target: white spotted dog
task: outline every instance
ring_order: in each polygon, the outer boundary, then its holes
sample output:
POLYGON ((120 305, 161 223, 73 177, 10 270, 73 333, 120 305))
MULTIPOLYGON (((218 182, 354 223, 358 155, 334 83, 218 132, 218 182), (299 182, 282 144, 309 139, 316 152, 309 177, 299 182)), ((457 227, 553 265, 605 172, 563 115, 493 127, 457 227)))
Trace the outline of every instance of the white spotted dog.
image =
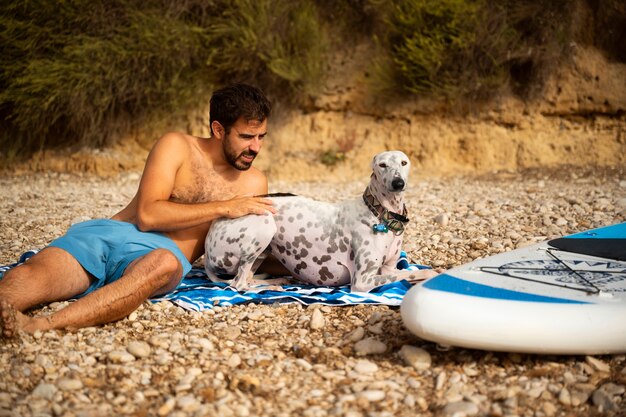
POLYGON ((235 219, 222 219, 214 221, 205 240, 205 269, 209 278, 213 281, 227 282, 237 290, 248 289, 254 281, 253 274, 269 253, 276 257, 292 274, 294 278, 306 284, 335 286, 351 284, 351 291, 368 291, 378 286, 403 279, 415 282, 437 275, 433 270, 408 271, 395 269, 402 243, 402 235, 408 219, 403 197, 410 169, 410 161, 404 153, 399 151, 391 151, 378 154, 373 158, 371 179, 361 198, 335 203, 321 202, 299 196, 273 197, 274 207, 278 210, 275 215, 250 215, 235 219), (222 279, 224 275, 236 276, 229 280, 222 279))

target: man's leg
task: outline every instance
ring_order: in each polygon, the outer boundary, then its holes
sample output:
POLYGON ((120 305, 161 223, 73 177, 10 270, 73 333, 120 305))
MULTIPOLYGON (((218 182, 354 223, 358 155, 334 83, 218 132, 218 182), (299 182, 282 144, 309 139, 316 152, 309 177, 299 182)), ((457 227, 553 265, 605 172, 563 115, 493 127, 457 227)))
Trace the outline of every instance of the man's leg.
POLYGON ((104 286, 72 303, 65 308, 48 316, 38 317, 29 317, 4 305, 0 305, 5 336, 10 337, 7 333, 7 328, 12 328, 13 334, 17 330, 21 330, 31 333, 37 330, 60 329, 73 329, 102 324, 118 320, 125 317, 133 311, 150 296, 165 293, 174 289, 182 277, 182 267, 179 260, 169 251, 164 249, 157 249, 131 263, 123 275, 116 281, 104 286), (13 324, 7 323, 13 320, 13 324))
POLYGON ((16 310, 21 312, 40 304, 67 299, 82 293, 88 288, 93 281, 93 277, 78 263, 74 257, 64 250, 54 247, 49 247, 36 254, 23 264, 8 271, 0 281, 0 299, 12 305, 16 310))
POLYGON ((67 299, 82 293, 89 287, 93 279, 69 253, 59 248, 50 247, 42 250, 24 263, 8 271, 0 281, 0 337, 12 337, 17 332, 19 324, 18 319, 23 311, 40 304, 67 299))

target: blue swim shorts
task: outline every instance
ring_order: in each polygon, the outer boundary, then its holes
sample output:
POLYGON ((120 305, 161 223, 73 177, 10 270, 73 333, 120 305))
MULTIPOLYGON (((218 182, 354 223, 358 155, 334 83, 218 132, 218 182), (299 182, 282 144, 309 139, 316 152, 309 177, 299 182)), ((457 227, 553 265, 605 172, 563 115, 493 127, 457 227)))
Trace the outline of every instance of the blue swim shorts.
POLYGON ((63 249, 72 255, 81 265, 88 272, 95 277, 95 280, 86 291, 76 297, 81 297, 95 290, 120 278, 130 263, 156 249, 167 249, 177 257, 183 268, 183 277, 191 270, 192 266, 174 242, 164 234, 155 232, 142 232, 134 224, 108 219, 86 221, 72 225, 65 235, 52 241, 49 246, 63 249))

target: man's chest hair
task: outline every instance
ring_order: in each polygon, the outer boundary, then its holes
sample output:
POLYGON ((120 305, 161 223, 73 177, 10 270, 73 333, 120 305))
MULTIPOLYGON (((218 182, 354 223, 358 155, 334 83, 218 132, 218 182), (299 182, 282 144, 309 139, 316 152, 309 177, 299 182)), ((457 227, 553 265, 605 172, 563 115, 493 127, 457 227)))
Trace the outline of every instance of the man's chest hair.
POLYGON ((201 203, 213 201, 232 199, 236 194, 234 185, 224 179, 212 169, 196 161, 192 161, 187 169, 180 172, 177 176, 174 188, 171 194, 170 200, 183 203, 201 203))

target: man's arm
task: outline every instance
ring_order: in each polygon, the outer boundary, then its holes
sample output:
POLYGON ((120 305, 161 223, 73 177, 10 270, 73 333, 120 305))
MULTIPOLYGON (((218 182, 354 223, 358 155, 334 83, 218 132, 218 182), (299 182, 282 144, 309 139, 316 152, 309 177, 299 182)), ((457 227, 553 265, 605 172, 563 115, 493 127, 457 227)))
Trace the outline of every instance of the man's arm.
POLYGON ((175 133, 170 133, 159 139, 148 156, 137 195, 137 225, 140 230, 147 231, 171 231, 196 226, 213 220, 220 217, 227 217, 234 218, 249 214, 264 214, 269 211, 274 212, 270 201, 262 198, 244 197, 238 197, 230 200, 193 204, 180 203, 169 201, 175 182, 177 173, 185 160, 189 158, 190 152, 189 145, 183 135, 175 133))

